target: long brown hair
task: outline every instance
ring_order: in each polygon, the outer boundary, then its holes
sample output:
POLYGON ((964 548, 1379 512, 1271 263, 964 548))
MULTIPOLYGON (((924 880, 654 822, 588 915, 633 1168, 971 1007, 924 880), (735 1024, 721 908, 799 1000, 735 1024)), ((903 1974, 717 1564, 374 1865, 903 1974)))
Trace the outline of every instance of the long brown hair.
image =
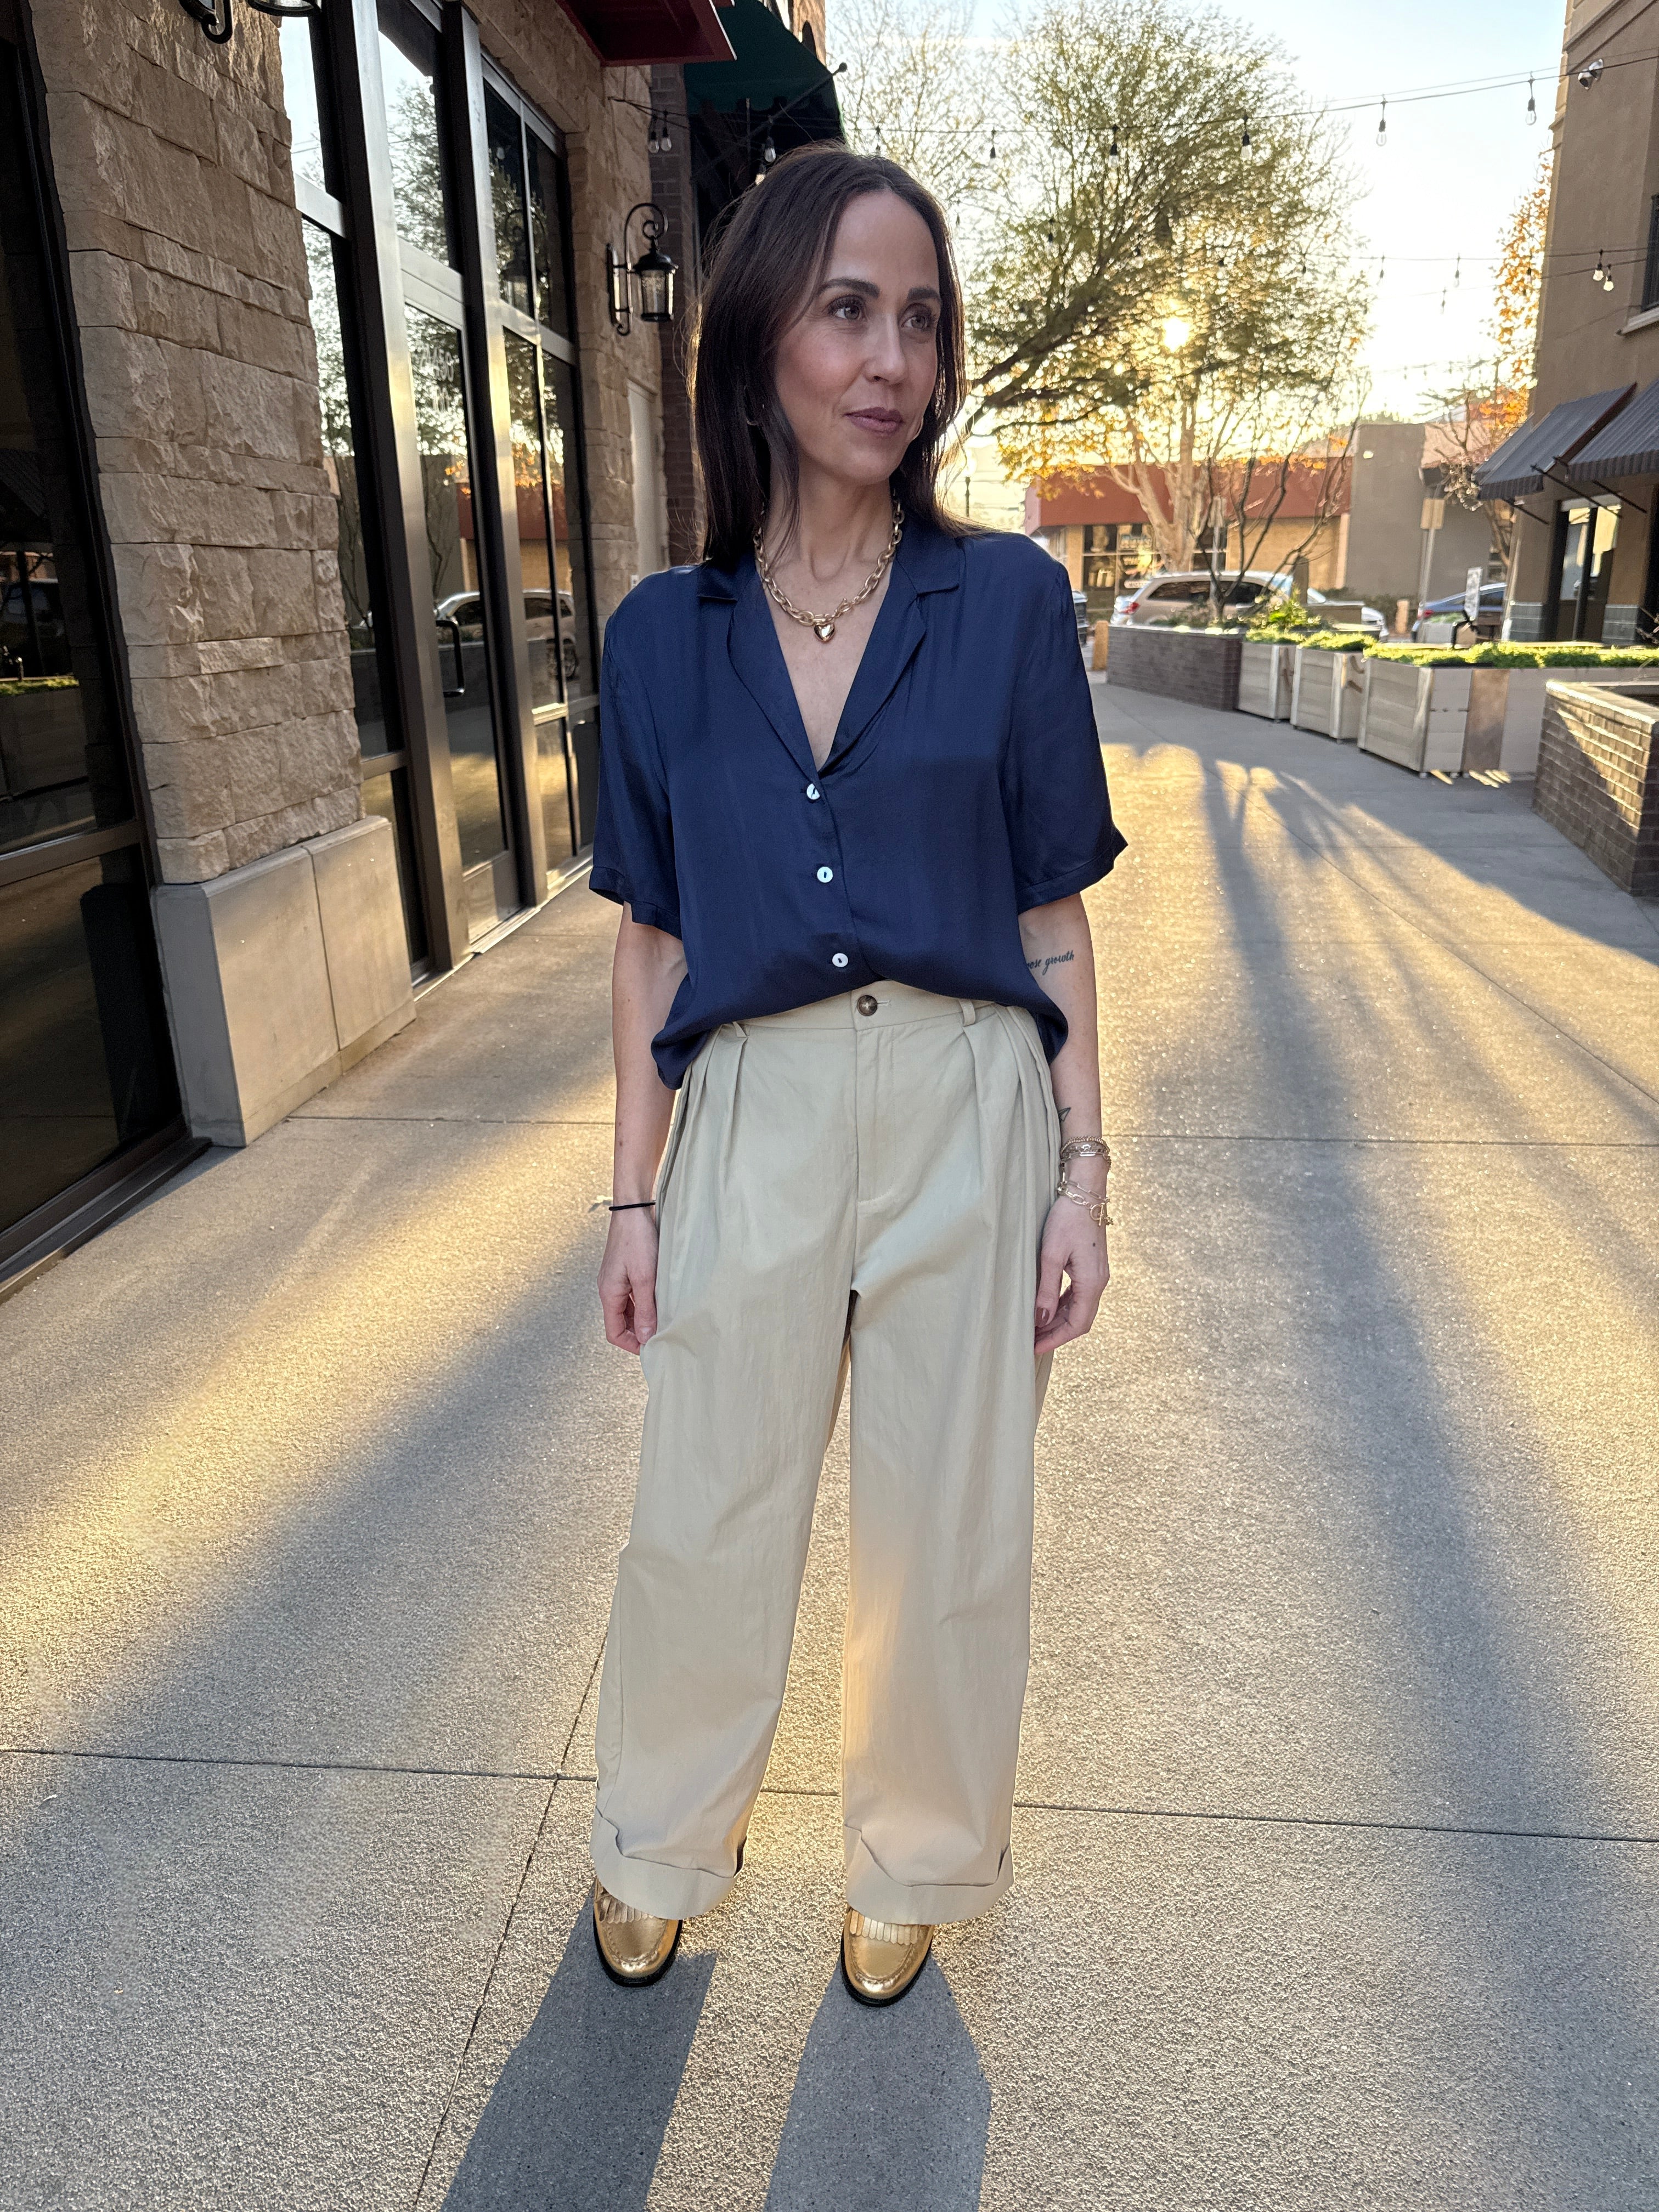
POLYGON ((731 569, 748 553, 769 504, 792 521, 799 493, 799 452, 775 392, 775 357, 785 329, 824 276, 840 218, 853 198, 875 191, 890 191, 915 210, 930 231, 938 261, 941 301, 938 325, 939 375, 921 427, 891 477, 893 488, 908 517, 957 535, 968 528, 939 507, 937 481, 945 441, 960 406, 966 380, 961 289, 945 217, 933 197, 896 163, 820 143, 794 149, 736 204, 719 243, 702 295, 692 369, 694 430, 707 500, 703 559, 731 569))

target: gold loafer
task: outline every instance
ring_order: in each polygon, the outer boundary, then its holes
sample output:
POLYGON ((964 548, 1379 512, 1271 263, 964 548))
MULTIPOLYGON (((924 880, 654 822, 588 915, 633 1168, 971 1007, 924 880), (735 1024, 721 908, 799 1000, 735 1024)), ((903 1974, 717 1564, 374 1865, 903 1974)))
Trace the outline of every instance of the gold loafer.
POLYGON ((650 1915, 617 1899, 596 1879, 592 1888, 592 1915, 596 1945, 603 1968, 613 1981, 625 1987, 642 1987, 659 1979, 672 1964, 680 1937, 682 1921, 650 1915))
POLYGON ((860 2003, 878 2007, 894 2003, 909 1990, 927 1959, 934 1931, 931 1925, 894 1923, 868 1918, 849 1907, 846 1912, 842 1946, 842 1968, 848 1991, 860 2003))

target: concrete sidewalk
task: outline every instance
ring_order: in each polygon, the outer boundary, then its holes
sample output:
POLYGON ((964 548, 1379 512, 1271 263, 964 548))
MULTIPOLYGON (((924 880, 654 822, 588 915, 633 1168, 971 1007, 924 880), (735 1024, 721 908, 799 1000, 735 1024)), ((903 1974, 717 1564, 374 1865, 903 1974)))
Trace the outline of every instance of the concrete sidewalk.
POLYGON ((1659 929, 1510 791, 1443 787, 1285 728, 1103 690, 1098 703, 1129 854, 1094 896, 1117 1161, 1116 1279, 1095 1335, 1060 1357, 1040 1443, 1036 1616, 1012 1898, 983 1922, 945 1932, 918 1991, 890 2015, 857 2011, 833 1979, 840 1903, 836 1776, 844 1448, 824 1481, 787 1708, 739 1884, 655 1991, 624 1996, 601 1980, 584 1925, 593 1688, 643 1401, 637 1368, 604 1346, 592 1288, 609 1170, 608 907, 578 889, 423 1001, 416 1025, 244 1154, 218 1155, 0 1310, 0 1913, 3 1918, 0 2206, 286 2212, 563 2207, 683 2212, 1341 2207, 1610 2212, 1659 2200, 1659 1508, 1653 1449, 1659 929))

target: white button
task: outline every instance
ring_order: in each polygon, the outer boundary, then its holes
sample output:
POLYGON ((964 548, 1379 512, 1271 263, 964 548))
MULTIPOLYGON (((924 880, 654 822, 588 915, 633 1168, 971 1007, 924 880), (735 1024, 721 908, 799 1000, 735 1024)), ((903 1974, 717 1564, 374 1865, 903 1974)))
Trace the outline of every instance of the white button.
POLYGON ((817 880, 821 883, 827 884, 833 880, 834 871, 827 865, 817 869, 817 880))
POLYGON ((838 969, 845 968, 848 963, 848 957, 843 953, 838 952, 831 957, 831 964, 838 969))
POLYGON ((815 783, 810 783, 805 788, 805 795, 809 800, 817 800, 820 795, 818 788, 815 783))

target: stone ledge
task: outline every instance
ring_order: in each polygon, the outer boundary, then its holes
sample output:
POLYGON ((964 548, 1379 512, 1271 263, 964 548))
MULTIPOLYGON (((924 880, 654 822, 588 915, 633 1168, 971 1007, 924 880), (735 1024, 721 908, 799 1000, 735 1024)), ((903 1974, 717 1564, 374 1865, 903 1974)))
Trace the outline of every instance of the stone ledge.
POLYGON ((368 816, 331 832, 252 861, 202 884, 163 884, 152 894, 165 991, 187 1119, 194 1133, 224 1146, 244 1146, 413 1018, 414 1006, 391 828, 380 817, 368 816))

